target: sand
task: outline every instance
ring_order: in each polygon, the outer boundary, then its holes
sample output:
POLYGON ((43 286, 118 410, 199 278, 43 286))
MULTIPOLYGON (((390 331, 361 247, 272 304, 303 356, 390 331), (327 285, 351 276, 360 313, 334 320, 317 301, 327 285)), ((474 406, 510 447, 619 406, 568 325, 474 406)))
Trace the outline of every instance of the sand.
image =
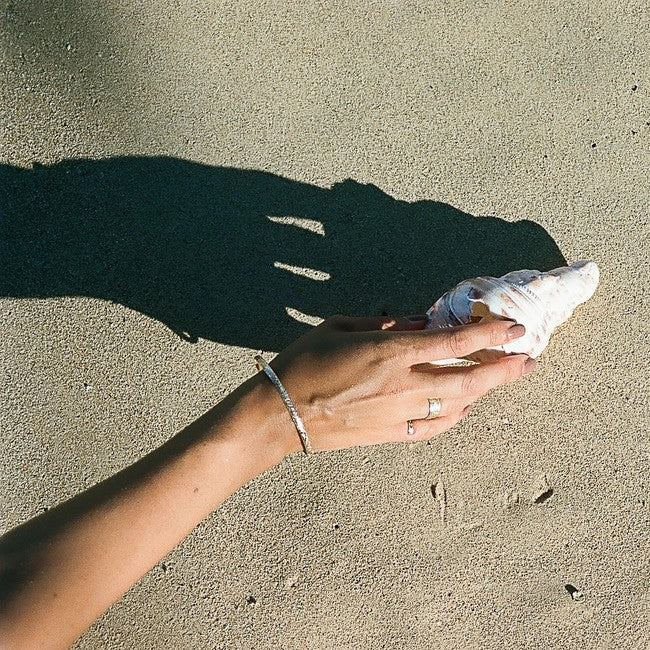
POLYGON ((591 258, 602 267, 601 289, 554 337, 535 374, 484 399, 462 425, 427 444, 379 446, 289 459, 238 492, 161 562, 83 636, 77 648, 643 648, 648 639, 648 245, 650 112, 648 108, 648 9, 643 2, 435 2, 292 3, 106 2, 99 8, 3 0, 1 29, 6 66, 1 91, 0 210, 3 219, 0 291, 2 376, 0 528, 4 530, 99 481, 157 446, 254 372, 252 354, 275 352, 317 318, 338 312, 355 314, 421 312, 452 282, 474 274, 591 258))

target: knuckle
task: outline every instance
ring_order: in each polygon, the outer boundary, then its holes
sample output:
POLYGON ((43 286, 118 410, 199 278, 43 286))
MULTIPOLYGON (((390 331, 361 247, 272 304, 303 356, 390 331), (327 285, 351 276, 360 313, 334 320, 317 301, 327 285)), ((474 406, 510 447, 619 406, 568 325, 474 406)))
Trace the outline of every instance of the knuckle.
POLYGON ((449 332, 447 343, 449 350, 453 356, 457 357, 468 353, 468 346, 471 340, 471 333, 466 328, 460 327, 449 332))
POLYGON ((479 380, 475 372, 470 370, 464 374, 461 385, 461 390, 463 394, 468 394, 472 395, 478 392, 479 384, 479 380))
POLYGON ((522 356, 510 361, 507 365, 505 371, 505 383, 511 382, 519 378, 523 375, 523 370, 525 362, 525 357, 522 356))
POLYGON ((499 384, 507 384, 513 381, 518 375, 514 365, 511 363, 507 363, 502 370, 502 372, 496 377, 495 386, 499 384))
POLYGON ((497 346, 503 343, 504 339, 504 335, 502 327, 498 321, 492 324, 488 333, 489 347, 497 346))
POLYGON ((517 379, 522 375, 523 365, 519 358, 510 356, 505 356, 499 362, 499 366, 495 368, 494 379, 494 385, 505 384, 509 383, 517 379))

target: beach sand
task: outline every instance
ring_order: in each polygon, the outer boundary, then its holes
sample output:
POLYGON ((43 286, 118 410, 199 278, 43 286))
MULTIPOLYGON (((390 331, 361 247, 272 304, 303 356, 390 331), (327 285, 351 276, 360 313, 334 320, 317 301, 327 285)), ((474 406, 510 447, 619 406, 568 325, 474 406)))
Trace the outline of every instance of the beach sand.
POLYGON ((240 490, 108 611, 78 642, 77 648, 563 648, 642 648, 648 646, 648 294, 650 131, 647 37, 650 18, 645 2, 438 2, 290 3, 108 2, 96 9, 2 0, 2 31, 7 67, 0 94, 3 130, 0 154, 3 270, 0 287, 2 377, 0 529, 5 530, 107 477, 157 446, 255 372, 252 354, 276 352, 306 325, 329 314, 418 313, 462 277, 586 258, 597 260, 603 277, 598 291, 553 338, 536 373, 483 399, 464 423, 429 443, 387 445, 291 458, 240 490), (293 266, 321 272, 296 276, 293 266))

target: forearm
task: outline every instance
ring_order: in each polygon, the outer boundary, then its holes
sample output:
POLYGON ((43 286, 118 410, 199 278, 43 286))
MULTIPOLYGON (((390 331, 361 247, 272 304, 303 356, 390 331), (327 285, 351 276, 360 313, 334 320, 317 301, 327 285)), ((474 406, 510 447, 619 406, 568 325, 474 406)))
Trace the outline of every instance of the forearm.
MULTIPOLYGON (((114 477, 0 538, 0 646, 5 647, 60 647, 71 643, 88 625, 182 539, 198 523, 243 484, 275 464, 287 454, 300 449, 299 439, 277 391, 263 375, 258 374, 209 412, 156 451, 114 477)), ((392 441, 424 440, 453 426, 482 394, 531 370, 530 359, 520 354, 468 368, 431 368, 429 361, 464 356, 487 347, 501 345, 524 334, 523 326, 501 321, 474 324, 437 332, 424 330, 424 320, 330 318, 295 342, 273 360, 275 368, 303 419, 315 450, 323 450, 392 441), (434 420, 424 419, 423 407, 432 394, 441 398, 444 414, 434 420)))
POLYGON ((164 445, 130 467, 93 488, 5 535, 0 541, 0 642, 3 647, 60 647, 70 644, 102 613, 175 546, 201 521, 242 485, 278 462, 289 452, 297 449, 296 440, 285 436, 292 426, 278 399, 260 378, 255 377, 164 445))

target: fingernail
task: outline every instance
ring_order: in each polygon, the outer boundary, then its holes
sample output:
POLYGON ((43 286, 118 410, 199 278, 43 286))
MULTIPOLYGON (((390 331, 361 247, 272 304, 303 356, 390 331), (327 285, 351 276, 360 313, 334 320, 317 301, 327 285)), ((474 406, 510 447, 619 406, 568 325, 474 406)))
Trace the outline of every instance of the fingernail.
POLYGON ((426 318, 427 318, 425 314, 420 314, 422 315, 410 315, 406 317, 408 321, 415 322, 426 320, 426 318))
POLYGON ((532 358, 528 358, 524 364, 523 369, 523 374, 525 375, 530 373, 534 371, 537 365, 537 362, 532 358))
POLYGON ((524 335, 526 331, 524 326, 520 324, 516 324, 512 326, 507 330, 507 338, 512 339, 518 338, 524 335))

